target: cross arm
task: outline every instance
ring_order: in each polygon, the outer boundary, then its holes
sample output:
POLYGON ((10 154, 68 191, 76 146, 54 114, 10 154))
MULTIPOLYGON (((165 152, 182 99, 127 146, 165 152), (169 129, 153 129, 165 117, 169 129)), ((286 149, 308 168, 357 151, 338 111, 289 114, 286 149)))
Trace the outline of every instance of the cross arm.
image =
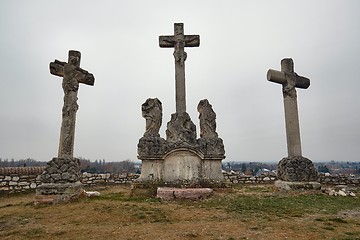
POLYGON ((175 46, 175 43, 174 36, 159 36, 159 46, 163 48, 170 48, 175 46))
POLYGON ((58 60, 54 60, 56 61, 50 63, 49 68, 50 66, 50 73, 57 76, 63 77, 64 75, 64 68, 65 64, 67 64, 66 62, 62 62, 58 60))
POLYGON ((90 73, 87 71, 80 68, 77 69, 78 72, 76 76, 79 83, 83 83, 84 84, 93 86, 95 81, 95 79, 92 73, 90 73))
MULTIPOLYGON (((83 83, 84 84, 93 86, 95 81, 94 75, 85 70, 79 67, 77 68, 76 69, 76 78, 79 83, 83 83)), ((57 76, 64 77, 64 68, 67 63, 58 60, 54 60, 56 61, 50 63, 50 73, 57 76)))
MULTIPOLYGON (((267 80, 273 82, 278 83, 283 85, 287 84, 286 73, 284 72, 271 69, 269 69, 267 73, 267 80)), ((306 89, 310 86, 310 81, 308 78, 301 76, 300 76, 295 73, 294 73, 296 76, 296 82, 295 87, 299 88, 306 89)))
MULTIPOLYGON (((198 35, 185 35, 184 37, 185 43, 185 47, 199 47, 200 43, 200 36, 198 35)), ((175 40, 174 36, 159 36, 159 46, 163 48, 170 48, 175 46, 175 40)))
POLYGON ((185 47, 199 47, 200 45, 200 36, 198 35, 185 35, 185 47))

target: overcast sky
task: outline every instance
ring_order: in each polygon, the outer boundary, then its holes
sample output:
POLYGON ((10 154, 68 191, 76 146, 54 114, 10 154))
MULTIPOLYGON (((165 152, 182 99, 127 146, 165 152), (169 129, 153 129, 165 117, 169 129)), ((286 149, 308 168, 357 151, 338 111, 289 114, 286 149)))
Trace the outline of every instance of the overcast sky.
POLYGON ((111 1, 37 1, 1 0, 0 8, 0 158, 32 158, 46 162, 57 156, 63 100, 62 79, 49 73, 49 62, 56 60, 67 61, 69 49, 74 49, 82 52, 81 67, 95 75, 95 86, 80 85, 79 93, 75 145, 75 156, 93 160, 102 159, 108 161, 137 160, 137 144, 145 129, 145 120, 141 115, 141 105, 148 98, 158 97, 163 103, 163 125, 160 131, 161 136, 165 138, 166 124, 175 110, 173 49, 159 48, 158 35, 173 35, 174 22, 183 22, 185 34, 199 34, 201 43, 199 48, 187 48, 186 73, 187 110, 196 126, 199 135, 197 104, 202 99, 208 99, 217 115, 217 132, 224 141, 227 161, 278 161, 287 155, 282 89, 280 85, 267 81, 266 74, 269 68, 280 70, 280 60, 286 57, 294 58, 295 72, 310 79, 311 85, 307 90, 297 89, 303 155, 312 160, 359 161, 360 133, 360 1, 355 0, 247 1, 211 1, 207 0, 187 1, 137 1, 133 0, 111 1))

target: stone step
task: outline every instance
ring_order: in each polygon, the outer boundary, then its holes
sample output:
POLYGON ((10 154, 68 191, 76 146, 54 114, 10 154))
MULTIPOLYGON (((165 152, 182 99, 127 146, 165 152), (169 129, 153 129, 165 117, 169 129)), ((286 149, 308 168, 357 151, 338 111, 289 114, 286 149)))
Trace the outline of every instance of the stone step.
POLYGON ((212 195, 213 189, 209 188, 177 188, 163 187, 159 187, 157 190, 157 198, 159 198, 163 200, 175 200, 180 199, 197 200, 204 199, 212 195))

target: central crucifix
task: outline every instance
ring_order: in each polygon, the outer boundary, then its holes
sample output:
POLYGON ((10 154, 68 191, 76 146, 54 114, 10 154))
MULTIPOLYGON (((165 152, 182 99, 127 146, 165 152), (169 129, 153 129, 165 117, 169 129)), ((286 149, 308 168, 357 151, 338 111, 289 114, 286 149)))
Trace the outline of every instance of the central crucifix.
POLYGON ((199 47, 200 43, 200 35, 184 35, 183 23, 174 23, 174 36, 159 36, 159 46, 163 48, 170 48, 174 47, 174 53, 173 53, 175 60, 175 79, 176 101, 176 113, 182 113, 186 112, 186 101, 185 78, 185 62, 187 55, 183 48, 188 47, 199 47))
POLYGON ((142 106, 142 115, 146 120, 146 129, 143 137, 139 139, 138 148, 138 157, 142 162, 142 168, 141 175, 137 181, 147 186, 156 185, 160 182, 164 183, 168 186, 177 186, 185 184, 189 186, 210 186, 214 183, 222 182, 224 179, 221 168, 221 162, 225 157, 224 145, 222 140, 216 132, 216 115, 212 108, 211 104, 206 100, 201 100, 197 108, 199 113, 200 125, 200 138, 197 139, 196 127, 186 110, 185 66, 187 55, 185 51, 185 47, 200 47, 200 35, 184 35, 184 28, 183 23, 174 23, 174 35, 170 36, 159 36, 159 46, 162 48, 174 48, 173 54, 175 61, 175 88, 176 112, 171 114, 171 118, 166 127, 166 139, 162 138, 159 133, 162 122, 162 106, 159 99, 147 99, 142 106))

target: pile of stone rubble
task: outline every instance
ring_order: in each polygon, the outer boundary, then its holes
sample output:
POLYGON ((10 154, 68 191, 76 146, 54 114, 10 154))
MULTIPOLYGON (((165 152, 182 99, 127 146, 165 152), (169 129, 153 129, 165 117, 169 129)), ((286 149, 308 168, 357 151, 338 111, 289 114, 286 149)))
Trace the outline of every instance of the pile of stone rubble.
POLYGON ((346 186, 342 185, 337 185, 339 186, 335 186, 335 188, 327 188, 323 189, 323 192, 331 196, 342 196, 346 197, 347 196, 356 197, 356 195, 353 191, 353 189, 351 189, 346 186))

